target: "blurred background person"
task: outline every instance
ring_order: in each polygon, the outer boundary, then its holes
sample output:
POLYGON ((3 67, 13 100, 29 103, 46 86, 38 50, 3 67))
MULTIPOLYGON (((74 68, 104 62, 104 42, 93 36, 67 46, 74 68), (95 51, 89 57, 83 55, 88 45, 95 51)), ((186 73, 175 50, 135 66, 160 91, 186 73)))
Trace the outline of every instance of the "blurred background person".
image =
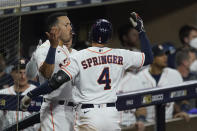
MULTIPOLYGON (((161 44, 160 44, 153 46, 153 48, 152 49, 154 57, 153 63, 150 66, 150 67, 143 70, 137 74, 140 79, 139 79, 143 85, 144 89, 151 88, 165 88, 166 86, 170 86, 182 83, 183 81, 181 74, 176 70, 171 68, 168 68, 167 65, 167 53, 164 48, 161 44)), ((149 106, 147 107, 146 108, 147 112, 146 119, 148 122, 154 122, 155 118, 155 110, 154 106, 149 106)), ((165 113, 166 119, 171 119, 173 118, 174 104, 174 102, 172 102, 166 104, 166 111, 165 113)), ((189 120, 189 118, 187 114, 183 112, 178 112, 174 117, 182 117, 186 119, 187 120, 189 120)))
MULTIPOLYGON (((118 32, 119 36, 119 40, 121 41, 122 48, 128 49, 134 51, 139 51, 141 50, 137 49, 139 44, 138 43, 140 39, 141 49, 142 51, 145 44, 146 45, 150 44, 150 43, 146 35, 141 35, 146 32, 145 31, 143 26, 143 22, 141 21, 142 26, 140 31, 136 26, 134 28, 134 24, 130 18, 130 23, 122 26, 122 27, 119 28, 118 32)), ((121 126, 132 126, 133 128, 136 127, 138 131, 144 131, 145 129, 144 123, 142 123, 146 121, 145 119, 146 113, 146 108, 143 107, 141 108, 130 110, 128 110, 120 112, 120 116, 121 126)), ((124 74, 118 86, 118 93, 122 93, 132 91, 139 90, 144 88, 143 86, 138 79, 138 78, 135 73, 139 71, 139 69, 135 70, 131 69, 127 69, 127 70, 124 74)), ((152 54, 151 48, 150 50, 151 54, 152 54)), ((142 18, 137 18, 140 19, 142 18)))
MULTIPOLYGON (((195 52, 196 55, 194 56, 197 57, 197 38, 195 38, 191 40, 189 44, 193 49, 192 51, 195 52)), ((190 72, 197 73, 197 60, 195 57, 195 59, 190 66, 190 72)))
POLYGON ((168 55, 167 62, 167 66, 174 69, 176 68, 175 58, 176 56, 176 49, 174 45, 174 43, 170 42, 163 42, 162 45, 163 46, 165 51, 166 51, 168 55))
POLYGON ((126 25, 122 25, 118 30, 118 36, 121 43, 121 47, 119 48, 128 49, 134 51, 139 51, 139 34, 137 30, 130 24, 124 24, 126 25))
POLYGON ((179 38, 182 44, 182 48, 188 48, 190 45, 189 44, 192 39, 197 38, 197 28, 195 26, 189 25, 184 25, 180 28, 179 33, 179 38))
MULTIPOLYGON (((186 49, 179 50, 176 54, 176 67, 177 69, 180 73, 183 78, 184 81, 195 80, 197 80, 197 74, 192 72, 190 72, 190 67, 193 62, 194 60, 195 62, 196 56, 195 52, 194 50, 190 48, 186 48, 186 49)), ((181 112, 179 111, 188 112, 194 108, 196 108, 196 99, 188 99, 190 100, 185 100, 176 102, 175 107, 175 112, 181 112)), ((197 112, 196 113, 197 115, 197 112)))
MULTIPOLYGON (((129 127, 137 129, 139 131, 144 131, 145 129, 144 121, 145 122, 146 122, 145 118, 146 114, 146 110, 145 107, 143 107, 141 108, 129 110, 119 111, 120 119, 120 126, 124 128, 125 127, 129 127)), ((141 90, 139 89, 144 89, 143 85, 140 82, 138 77, 130 71, 127 71, 124 75, 118 86, 118 90, 117 92, 118 94, 123 93, 134 91, 141 90)))
POLYGON ((4 59, 3 55, 0 54, 0 91, 2 89, 7 88, 12 85, 13 85, 13 79, 11 75, 6 73, 5 71, 6 67, 6 63, 4 59))
POLYGON ((184 81, 193 80, 197 80, 197 74, 195 73, 190 72, 190 67, 192 63, 196 60, 196 55, 194 50, 190 48, 186 48, 188 49, 183 49, 178 51, 176 54, 176 67, 177 69, 180 73, 183 78, 184 81))
MULTIPOLYGON (((31 84, 28 84, 28 82, 27 78, 25 74, 25 68, 27 61, 24 59, 19 59, 21 60, 17 61, 13 69, 12 68, 12 73, 11 73, 14 80, 14 85, 8 88, 4 89, 0 91, 0 94, 17 95, 24 95, 31 90, 37 87, 31 84)), ((17 122, 17 120, 19 121, 32 114, 31 112, 13 111, 0 110, 0 129, 2 130, 6 127, 17 122)), ((39 124, 34 125, 36 126, 29 127, 24 130, 25 131, 38 131, 39 125, 39 124)), ((9 104, 11 103, 6 103, 9 104)))

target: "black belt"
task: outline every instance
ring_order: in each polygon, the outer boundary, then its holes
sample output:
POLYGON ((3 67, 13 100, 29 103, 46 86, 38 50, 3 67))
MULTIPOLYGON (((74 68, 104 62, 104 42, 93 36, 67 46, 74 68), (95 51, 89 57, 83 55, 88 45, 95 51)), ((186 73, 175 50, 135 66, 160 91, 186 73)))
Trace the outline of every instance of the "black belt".
MULTIPOLYGON (((95 104, 82 104, 81 108, 83 109, 88 108, 94 108, 94 105, 95 104)), ((106 103, 106 105, 105 103, 106 107, 115 107, 117 105, 114 103, 106 103)), ((97 105, 98 108, 99 106, 102 107, 102 104, 98 104, 98 106, 96 103, 95 105, 97 105)))
POLYGON ((71 106, 74 107, 76 105, 72 102, 68 102, 67 105, 67 106, 71 106))
MULTIPOLYGON (((60 105, 64 105, 65 101, 64 100, 60 100, 56 102, 60 105)), ((71 106, 74 107, 76 105, 72 102, 69 102, 68 101, 67 106, 71 106)), ((44 98, 43 101, 46 102, 51 101, 44 98)))

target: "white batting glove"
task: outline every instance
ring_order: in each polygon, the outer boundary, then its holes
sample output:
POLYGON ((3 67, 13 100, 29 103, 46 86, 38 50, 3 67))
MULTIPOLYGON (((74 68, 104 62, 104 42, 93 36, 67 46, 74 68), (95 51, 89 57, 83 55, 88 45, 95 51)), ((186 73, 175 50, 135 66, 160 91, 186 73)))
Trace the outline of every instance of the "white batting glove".
POLYGON ((31 98, 29 96, 25 95, 22 99, 21 101, 20 108, 21 110, 26 111, 28 110, 26 109, 30 106, 31 100, 31 98))
POLYGON ((142 19, 141 19, 137 13, 133 12, 131 13, 130 14, 130 18, 129 19, 134 28, 140 33, 141 32, 145 32, 142 19))

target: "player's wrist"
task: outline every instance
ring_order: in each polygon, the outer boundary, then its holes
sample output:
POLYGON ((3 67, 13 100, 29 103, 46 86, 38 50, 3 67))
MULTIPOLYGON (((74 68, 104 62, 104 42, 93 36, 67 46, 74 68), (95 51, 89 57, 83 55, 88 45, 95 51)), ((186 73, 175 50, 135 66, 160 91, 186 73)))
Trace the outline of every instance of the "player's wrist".
POLYGON ((32 99, 33 97, 33 95, 31 91, 30 91, 25 95, 32 99))
POLYGON ((143 115, 141 115, 137 117, 137 121, 146 122, 146 117, 143 115))
POLYGON ((50 46, 47 56, 45 60, 46 63, 49 64, 54 64, 55 62, 55 58, 56 48, 54 48, 51 46, 50 46))
POLYGON ((145 32, 144 25, 143 27, 143 22, 138 21, 137 23, 138 23, 136 27, 135 28, 139 33, 144 32, 145 32))
POLYGON ((51 44, 52 45, 49 47, 54 48, 56 49, 58 45, 59 44, 51 44))

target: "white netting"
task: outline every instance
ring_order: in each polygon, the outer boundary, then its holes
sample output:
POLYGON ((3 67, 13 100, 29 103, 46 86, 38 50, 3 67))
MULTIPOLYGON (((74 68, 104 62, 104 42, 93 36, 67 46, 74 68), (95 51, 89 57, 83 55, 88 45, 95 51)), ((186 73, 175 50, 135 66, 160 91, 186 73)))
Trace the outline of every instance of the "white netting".
MULTIPOLYGON (((14 79, 14 75, 12 73, 12 68, 17 64, 17 60, 20 56, 20 16, 11 16, 9 17, 0 17, 0 68, 1 66, 0 73, 0 94, 7 94, 12 95, 16 94, 16 93, 12 91, 10 87, 13 87, 14 82, 13 77, 14 79)), ((18 101, 18 97, 16 97, 15 102, 8 102, 8 98, 6 95, 5 97, 1 97, 0 101, 0 105, 3 109, 4 106, 8 106, 16 108, 16 111, 15 111, 0 110, 0 130, 2 130, 6 127, 7 127, 11 124, 18 121, 21 118, 17 117, 20 116, 20 112, 17 111, 18 109, 18 104, 16 107, 16 101, 18 101)), ((4 1, 6 0, 1 0, 0 3, 1 7, 5 7, 5 8, 9 6, 14 2, 19 2, 16 0, 10 0, 4 1)), ((14 5, 19 7, 19 3, 14 3, 16 4, 14 5)), ((19 70, 17 75, 15 72, 15 77, 16 75, 16 78, 19 73, 20 75, 19 70)), ((19 81, 19 79, 15 79, 15 81, 19 81)))
MULTIPOLYGON (((18 103, 20 95, 25 95, 24 93, 22 94, 23 90, 23 89, 27 90, 35 88, 36 87, 29 84, 27 84, 27 77, 26 79, 24 75, 25 73, 25 69, 20 66, 19 65, 19 58, 21 57, 22 45, 21 47, 20 32, 21 31, 20 24, 20 16, 11 16, 13 17, 8 17, 0 18, 0 49, 0 68, 1 66, 0 73, 0 95, 6 94, 7 95, 15 95, 16 97, 10 101, 8 100, 10 100, 9 96, 4 96, 0 98, 0 104, 1 108, 0 113, 0 129, 1 131, 12 124, 24 119, 26 117, 32 114, 33 113, 18 111, 20 106, 15 104, 18 103), (14 111, 3 110, 1 110, 7 107, 14 109, 14 111), (27 89, 24 87, 28 86, 28 88, 27 89), (23 84, 23 88, 21 88, 22 86, 23 84)), ((37 131, 39 127, 30 127, 32 131, 37 131)), ((19 128, 17 128, 13 130, 17 130, 19 128)))

